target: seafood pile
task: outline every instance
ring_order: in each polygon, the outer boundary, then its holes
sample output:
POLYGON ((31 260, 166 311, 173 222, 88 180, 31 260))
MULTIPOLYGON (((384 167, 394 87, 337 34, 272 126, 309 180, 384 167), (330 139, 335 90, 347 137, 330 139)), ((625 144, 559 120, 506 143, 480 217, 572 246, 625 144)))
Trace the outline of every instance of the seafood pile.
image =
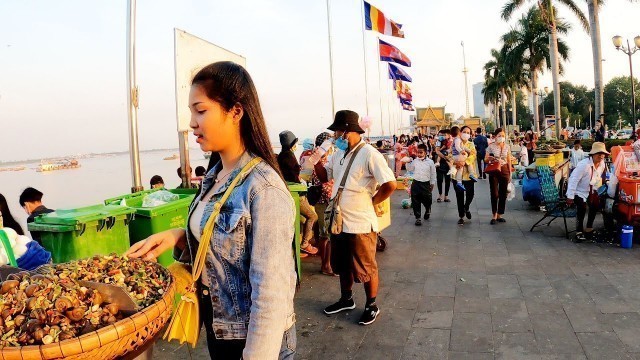
POLYGON ((47 344, 72 338, 110 324, 114 323, 123 317, 119 310, 117 305, 104 303, 101 296, 96 290, 88 289, 69 279, 63 280, 57 280, 50 276, 23 272, 11 275, 0 285, 0 347, 10 346, 47 344))
POLYGON ((48 344, 80 336, 116 322, 126 317, 116 304, 106 303, 99 292, 81 285, 78 281, 83 280, 120 286, 126 290, 138 306, 140 310, 160 300, 170 285, 170 274, 156 263, 112 255, 94 257, 62 264, 50 265, 38 269, 37 273, 25 272, 9 275, 5 281, 0 284, 0 347, 38 345, 48 344))
POLYGON ((123 257, 112 254, 107 256, 98 256, 66 263, 51 265, 38 270, 38 272, 48 274, 60 279, 68 279, 90 281, 120 286, 125 289, 140 308, 149 306, 160 300, 170 284, 170 276, 166 270, 156 263, 132 258, 123 257))

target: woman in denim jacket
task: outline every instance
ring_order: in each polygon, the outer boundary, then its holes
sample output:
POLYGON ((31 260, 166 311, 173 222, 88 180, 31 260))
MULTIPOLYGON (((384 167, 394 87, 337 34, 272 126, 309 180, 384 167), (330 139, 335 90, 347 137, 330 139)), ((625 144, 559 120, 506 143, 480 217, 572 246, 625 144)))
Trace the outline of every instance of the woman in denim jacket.
POLYGON ((146 241, 134 245, 128 252, 131 257, 155 258, 165 250, 174 247, 174 256, 179 262, 192 263, 198 248, 203 229, 216 204, 234 178, 247 163, 257 156, 263 160, 239 182, 223 206, 216 221, 199 290, 201 318, 205 325, 210 356, 216 359, 293 359, 296 344, 293 300, 296 284, 296 278, 292 248, 295 213, 293 200, 279 172, 267 133, 255 86, 245 69, 233 62, 218 62, 203 68, 193 79, 189 99, 192 116, 190 125, 202 150, 218 152, 222 160, 208 172, 203 181, 202 190, 191 205, 187 229, 170 230, 150 236, 146 241))

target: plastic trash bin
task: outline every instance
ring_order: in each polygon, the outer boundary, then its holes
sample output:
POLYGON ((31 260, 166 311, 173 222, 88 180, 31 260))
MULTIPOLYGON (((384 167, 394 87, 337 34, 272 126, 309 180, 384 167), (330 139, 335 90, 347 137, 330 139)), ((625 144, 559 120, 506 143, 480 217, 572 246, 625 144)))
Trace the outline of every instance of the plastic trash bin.
POLYGON ((295 205, 296 209, 296 216, 294 225, 295 231, 294 239, 293 243, 295 260, 298 279, 299 283, 301 280, 301 263, 300 259, 301 231, 301 225, 300 202, 300 195, 307 192, 307 188, 303 185, 298 183, 287 183, 290 192, 294 200, 295 205))
POLYGON ((129 226, 135 210, 126 207, 107 205, 95 205, 74 209, 63 209, 36 217, 34 222, 28 224, 28 231, 37 231, 43 247, 51 253, 53 262, 57 263, 89 257, 96 255, 107 255, 111 253, 123 254, 130 246, 129 235, 129 226))
MULTIPOLYGON (((135 216, 129 225, 129 236, 131 244, 141 241, 156 233, 175 228, 186 228, 189 207, 195 195, 195 189, 174 189, 166 190, 179 196, 179 199, 165 204, 153 207, 143 207, 143 201, 145 196, 153 192, 159 191, 159 189, 154 189, 126 195, 105 200, 105 204, 121 204, 123 199, 126 207, 135 211, 135 216)), ((163 253, 158 257, 158 262, 164 266, 167 266, 174 262, 173 255, 173 249, 169 249, 163 253)))

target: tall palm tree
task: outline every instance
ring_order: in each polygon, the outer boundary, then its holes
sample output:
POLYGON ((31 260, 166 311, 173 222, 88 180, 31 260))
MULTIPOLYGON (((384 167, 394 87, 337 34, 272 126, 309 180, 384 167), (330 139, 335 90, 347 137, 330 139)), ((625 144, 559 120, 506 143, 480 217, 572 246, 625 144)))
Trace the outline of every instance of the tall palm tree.
POLYGON ((497 95, 496 100, 500 100, 501 104, 501 117, 502 121, 497 121, 497 127, 506 126, 506 102, 509 84, 504 66, 505 66, 504 61, 505 55, 503 51, 499 51, 492 48, 491 53, 492 59, 487 62, 484 66, 485 74, 485 88, 487 85, 487 79, 489 79, 489 84, 495 91, 497 95))
POLYGON ((498 107, 497 105, 499 98, 499 92, 497 80, 492 76, 490 75, 485 77, 484 85, 482 91, 483 96, 484 104, 490 107, 490 121, 493 122, 496 127, 498 127, 497 114, 498 107))
MULTIPOLYGON (((595 100, 595 113, 597 117, 604 112, 604 99, 603 92, 604 88, 602 76, 602 52, 600 32, 599 15, 600 8, 605 4, 605 0, 586 0, 588 8, 590 27, 590 34, 592 45, 592 49, 594 68, 595 100)), ((628 0, 631 2, 638 2, 638 0, 628 0)))
MULTIPOLYGON (((507 48, 507 58, 506 62, 510 64, 523 64, 528 75, 528 87, 533 101, 534 123, 535 131, 540 131, 540 120, 538 99, 537 95, 538 89, 538 75, 544 72, 545 67, 550 69, 550 61, 549 34, 548 29, 540 14, 540 10, 536 7, 532 7, 527 13, 523 15, 514 28, 502 36, 502 40, 507 48)), ((569 52, 567 44, 561 39, 558 39, 558 48, 559 56, 564 60, 568 59, 569 52)), ((570 28, 569 24, 557 20, 556 27, 559 34, 566 34, 570 28)), ((562 66, 560 66, 560 72, 562 73, 562 66)))
POLYGON ((501 15, 504 20, 509 20, 515 11, 526 3, 531 2, 537 3, 539 9, 543 20, 547 24, 550 34, 550 60, 553 84, 554 104, 554 110, 556 121, 556 135, 559 139, 562 125, 561 118, 560 90, 559 77, 560 71, 558 57, 557 25, 556 20, 556 9, 553 3, 559 3, 564 5, 572 11, 587 32, 590 28, 589 23, 584 13, 578 7, 575 0, 507 0, 507 2, 503 7, 501 15))

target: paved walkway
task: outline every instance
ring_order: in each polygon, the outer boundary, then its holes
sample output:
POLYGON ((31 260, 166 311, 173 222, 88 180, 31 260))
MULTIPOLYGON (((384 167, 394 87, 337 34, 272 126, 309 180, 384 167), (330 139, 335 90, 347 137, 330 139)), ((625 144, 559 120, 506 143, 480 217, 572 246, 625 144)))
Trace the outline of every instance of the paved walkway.
MULTIPOLYGON (((455 202, 434 204, 431 219, 421 227, 415 227, 411 210, 400 209, 400 200, 409 196, 403 191, 396 191, 392 199, 392 226, 383 233, 389 241, 388 251, 378 254, 382 289, 377 299, 382 312, 375 323, 365 328, 356 324, 365 303, 362 286, 354 287, 357 310, 328 317, 321 310, 339 297, 339 280, 319 274, 319 258, 309 259, 304 264, 304 278, 296 299, 298 342, 298 359, 636 359, 640 359, 640 251, 590 243, 575 244, 565 239, 559 223, 530 234, 529 227, 543 214, 530 208, 519 197, 508 203, 505 224, 489 225, 490 207, 487 181, 477 184, 472 211, 473 218, 462 227, 457 225, 455 202)), ((156 345, 156 358, 184 357, 187 351, 161 342, 156 345)), ((192 354, 193 358, 208 358, 203 341, 192 354)))

